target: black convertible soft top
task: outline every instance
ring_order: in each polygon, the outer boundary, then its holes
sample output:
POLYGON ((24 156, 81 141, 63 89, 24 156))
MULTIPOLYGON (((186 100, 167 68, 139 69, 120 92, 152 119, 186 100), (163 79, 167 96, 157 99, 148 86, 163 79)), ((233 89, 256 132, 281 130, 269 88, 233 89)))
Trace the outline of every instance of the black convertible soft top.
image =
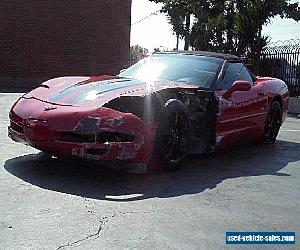
POLYGON ((227 54, 213 52, 207 51, 167 51, 163 52, 157 52, 154 54, 177 54, 194 55, 201 55, 215 57, 230 61, 241 61, 241 60, 238 56, 227 54))

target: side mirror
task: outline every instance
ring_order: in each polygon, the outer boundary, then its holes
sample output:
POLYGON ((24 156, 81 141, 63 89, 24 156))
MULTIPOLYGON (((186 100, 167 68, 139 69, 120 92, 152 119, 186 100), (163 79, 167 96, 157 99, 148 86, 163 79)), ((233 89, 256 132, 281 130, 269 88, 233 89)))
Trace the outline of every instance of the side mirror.
POLYGON ((248 91, 250 90, 252 86, 251 85, 248 81, 242 80, 238 80, 233 83, 233 84, 223 95, 224 98, 227 99, 231 97, 232 93, 239 91, 248 91))

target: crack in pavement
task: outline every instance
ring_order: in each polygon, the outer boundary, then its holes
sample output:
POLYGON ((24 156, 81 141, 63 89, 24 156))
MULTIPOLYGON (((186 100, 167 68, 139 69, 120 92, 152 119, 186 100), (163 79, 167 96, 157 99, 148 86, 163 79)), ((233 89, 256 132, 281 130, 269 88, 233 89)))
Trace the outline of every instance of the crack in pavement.
MULTIPOLYGON (((113 218, 116 216, 116 212, 114 209, 110 208, 109 208, 113 213, 112 215, 103 217, 99 220, 99 224, 98 229, 95 233, 90 234, 85 237, 81 239, 75 240, 64 245, 59 246, 56 250, 62 249, 67 247, 71 247, 77 244, 85 241, 92 238, 97 239, 100 235, 104 226, 104 225, 108 223, 109 219, 113 218)), ((86 209, 88 208, 86 207, 85 207, 86 209)), ((87 201, 89 200, 84 200, 87 201)))
MULTIPOLYGON (((113 213, 112 215, 103 217, 103 218, 99 220, 99 225, 98 230, 94 233, 90 234, 83 238, 69 242, 67 244, 59 246, 56 250, 62 249, 67 247, 71 247, 92 238, 97 239, 102 231, 104 227, 104 225, 108 223, 109 219, 111 219, 117 216, 121 216, 135 214, 147 214, 165 211, 171 211, 169 210, 176 211, 180 211, 184 210, 184 211, 188 208, 186 207, 178 207, 180 208, 164 209, 152 209, 145 211, 115 211, 114 209, 110 208, 109 208, 113 213)), ((88 212, 93 211, 87 208, 87 205, 85 205, 85 209, 86 208, 88 212)))
POLYGON ((69 242, 66 244, 58 247, 56 250, 62 249, 64 248, 73 246, 79 243, 94 237, 96 238, 94 239, 98 238, 102 230, 104 225, 108 222, 108 217, 103 217, 105 218, 100 219, 99 223, 100 223, 97 231, 96 232, 86 236, 87 237, 70 242, 69 242))

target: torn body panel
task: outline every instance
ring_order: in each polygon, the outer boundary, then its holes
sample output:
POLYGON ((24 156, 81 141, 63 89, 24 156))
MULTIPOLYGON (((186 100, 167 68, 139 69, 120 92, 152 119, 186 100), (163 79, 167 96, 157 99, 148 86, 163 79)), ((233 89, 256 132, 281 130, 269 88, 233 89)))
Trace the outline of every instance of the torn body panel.
POLYGON ((178 100, 184 104, 189 115, 191 127, 191 143, 190 152, 196 154, 210 152, 214 151, 217 142, 216 139, 216 128, 217 116, 219 112, 219 98, 211 91, 199 90, 196 88, 193 89, 178 88, 168 89, 155 92, 145 96, 125 96, 116 98, 103 106, 123 112, 130 112, 145 121, 149 121, 159 123, 160 112, 167 101, 173 99, 178 100))

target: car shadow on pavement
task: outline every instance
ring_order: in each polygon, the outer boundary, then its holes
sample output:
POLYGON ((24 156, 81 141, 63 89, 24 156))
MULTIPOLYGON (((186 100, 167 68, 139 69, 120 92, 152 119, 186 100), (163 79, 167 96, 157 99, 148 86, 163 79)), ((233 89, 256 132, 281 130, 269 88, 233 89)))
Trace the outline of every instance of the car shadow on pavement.
POLYGON ((207 189, 214 189, 218 184, 227 179, 231 179, 241 177, 271 175, 276 175, 283 179, 290 175, 281 171, 288 163, 300 160, 300 144, 292 142, 282 141, 278 140, 275 145, 255 145, 249 144, 240 146, 228 152, 216 154, 212 156, 190 157, 185 162, 185 166, 177 171, 168 173, 161 173, 149 175, 136 175, 121 171, 113 170, 101 165, 86 161, 67 159, 54 158, 48 157, 43 153, 31 154, 10 159, 6 161, 4 167, 8 172, 24 181, 36 186, 46 189, 68 194, 89 198, 122 202, 146 199, 155 197, 166 198, 199 193, 207 189))

